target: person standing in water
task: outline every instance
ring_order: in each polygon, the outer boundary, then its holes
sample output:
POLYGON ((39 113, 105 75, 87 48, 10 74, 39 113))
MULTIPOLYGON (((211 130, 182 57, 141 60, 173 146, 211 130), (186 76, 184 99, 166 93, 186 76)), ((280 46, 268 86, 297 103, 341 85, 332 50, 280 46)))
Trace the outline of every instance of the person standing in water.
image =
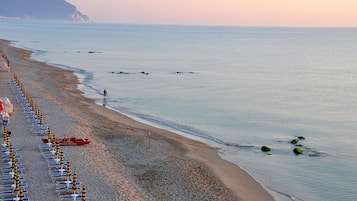
POLYGON ((103 106, 106 106, 107 102, 106 95, 107 97, 107 91, 105 88, 103 92, 104 97, 103 102, 103 106))

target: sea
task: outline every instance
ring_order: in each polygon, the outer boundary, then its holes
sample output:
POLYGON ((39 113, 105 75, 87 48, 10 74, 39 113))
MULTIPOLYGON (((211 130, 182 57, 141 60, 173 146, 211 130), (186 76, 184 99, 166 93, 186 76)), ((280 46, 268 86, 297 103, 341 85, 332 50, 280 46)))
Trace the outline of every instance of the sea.
POLYGON ((12 45, 34 51, 32 58, 58 67, 73 70, 80 81, 78 87, 86 97, 95 99, 97 103, 142 122, 172 131, 189 138, 201 141, 218 150, 222 158, 236 164, 246 171, 279 201, 297 200, 302 201, 348 201, 357 200, 357 99, 357 28, 301 27, 239 27, 118 24, 26 20, 12 19, 0 19, 0 38, 10 40, 12 45), (301 138, 297 144, 303 150, 303 154, 297 156, 292 150, 297 146, 290 143, 292 139, 301 138), (261 146, 270 146, 271 152, 261 152, 261 146), (107 97, 102 96, 105 88, 108 93, 107 97))

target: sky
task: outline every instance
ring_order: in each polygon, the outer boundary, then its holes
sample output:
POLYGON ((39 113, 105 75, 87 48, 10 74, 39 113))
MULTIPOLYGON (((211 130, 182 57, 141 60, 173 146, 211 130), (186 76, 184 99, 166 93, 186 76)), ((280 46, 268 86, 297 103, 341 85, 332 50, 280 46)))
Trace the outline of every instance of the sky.
POLYGON ((352 26, 357 27, 357 0, 66 0, 76 6, 78 10, 87 15, 94 22, 124 23, 135 24, 162 24, 185 25, 211 25, 234 26, 318 26, 331 27, 352 26))

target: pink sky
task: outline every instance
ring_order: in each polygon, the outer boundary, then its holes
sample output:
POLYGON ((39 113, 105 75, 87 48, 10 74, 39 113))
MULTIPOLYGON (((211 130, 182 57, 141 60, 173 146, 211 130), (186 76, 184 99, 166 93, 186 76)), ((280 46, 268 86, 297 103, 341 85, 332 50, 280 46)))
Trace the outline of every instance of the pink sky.
POLYGON ((176 24, 199 25, 225 25, 248 26, 357 26, 357 0, 66 0, 77 6, 77 9, 90 17, 91 21, 98 22, 133 23, 140 24, 176 24))

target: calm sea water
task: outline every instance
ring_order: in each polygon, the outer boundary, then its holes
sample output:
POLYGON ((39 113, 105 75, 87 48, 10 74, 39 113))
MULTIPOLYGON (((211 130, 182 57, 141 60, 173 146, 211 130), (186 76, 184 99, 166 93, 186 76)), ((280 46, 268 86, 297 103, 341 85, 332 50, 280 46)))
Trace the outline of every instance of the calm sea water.
POLYGON ((69 68, 75 71, 81 82, 80 88, 86 96, 97 100, 97 102, 141 121, 171 130, 188 137, 200 140, 212 146, 221 148, 220 155, 225 159, 237 164, 247 171, 267 189, 272 193, 276 200, 335 201, 357 200, 357 159, 355 155, 357 138, 357 28, 283 28, 261 27, 216 27, 97 24, 12 20, 2 19, 0 23, 0 38, 12 40, 14 45, 35 51, 33 58, 64 68, 69 68), (297 136, 303 136, 307 139, 300 141, 305 151, 303 155, 297 156, 292 152, 293 146, 289 141, 297 136), (263 144, 272 147, 271 154, 262 153, 260 149, 263 144), (109 95, 105 101, 101 93, 106 88, 109 95))

